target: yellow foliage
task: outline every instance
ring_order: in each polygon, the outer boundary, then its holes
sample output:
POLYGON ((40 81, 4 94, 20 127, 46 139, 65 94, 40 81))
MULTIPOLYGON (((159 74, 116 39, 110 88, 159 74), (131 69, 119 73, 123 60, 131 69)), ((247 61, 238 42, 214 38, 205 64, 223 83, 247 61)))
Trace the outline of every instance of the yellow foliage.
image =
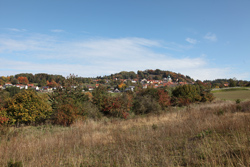
POLYGON ((18 123, 16 122, 23 123, 34 123, 32 122, 38 123, 44 120, 48 117, 49 117, 52 111, 51 107, 44 98, 40 97, 36 92, 28 90, 27 90, 20 92, 13 97, 12 99, 8 100, 6 105, 6 109, 8 116, 12 118, 11 123, 18 123))
POLYGON ((93 97, 92 93, 90 92, 86 92, 85 95, 87 95, 89 99, 89 101, 92 101, 93 97))
POLYGON ((119 90, 120 89, 126 87, 126 84, 122 83, 118 85, 119 90))

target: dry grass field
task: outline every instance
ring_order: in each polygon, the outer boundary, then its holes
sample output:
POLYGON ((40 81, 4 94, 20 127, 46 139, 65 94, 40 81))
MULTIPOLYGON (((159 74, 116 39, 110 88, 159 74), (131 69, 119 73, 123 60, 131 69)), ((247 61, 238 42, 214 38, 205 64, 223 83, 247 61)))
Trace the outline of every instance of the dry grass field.
POLYGON ((168 111, 159 115, 149 115, 142 117, 137 117, 126 120, 111 119, 104 119, 100 121, 94 121, 78 122, 69 127, 63 127, 47 125, 34 127, 26 127, 6 129, 2 129, 2 133, 0 141, 0 166, 6 166, 11 160, 22 163, 24 167, 65 166, 70 166, 74 167, 85 166, 124 166, 128 167, 141 166, 242 166, 250 166, 250 102, 242 102, 239 104, 229 101, 216 101, 212 103, 196 104, 183 108, 172 108, 168 111))
POLYGON ((228 100, 234 100, 238 99, 245 100, 250 100, 250 90, 246 89, 247 90, 240 90, 234 89, 236 90, 232 90, 218 91, 216 93, 216 91, 213 93, 216 98, 228 100))

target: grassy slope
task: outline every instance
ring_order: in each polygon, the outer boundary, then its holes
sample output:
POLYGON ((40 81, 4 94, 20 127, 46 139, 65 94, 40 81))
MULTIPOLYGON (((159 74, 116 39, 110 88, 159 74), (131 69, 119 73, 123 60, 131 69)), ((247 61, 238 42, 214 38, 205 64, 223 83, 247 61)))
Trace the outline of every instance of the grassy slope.
POLYGON ((250 90, 246 88, 238 88, 234 89, 226 89, 213 91, 213 93, 216 98, 228 100, 234 100, 238 99, 245 100, 250 100, 250 90))
POLYGON ((167 113, 161 115, 155 116, 154 115, 126 120, 110 120, 79 122, 70 127, 47 126, 29 127, 14 129, 1 136, 0 151, 0 166, 6 166, 9 160, 22 161, 25 166, 120 166, 250 166, 250 102, 243 102, 237 107, 233 102, 221 102, 217 102, 192 106, 180 109, 173 109, 167 113))

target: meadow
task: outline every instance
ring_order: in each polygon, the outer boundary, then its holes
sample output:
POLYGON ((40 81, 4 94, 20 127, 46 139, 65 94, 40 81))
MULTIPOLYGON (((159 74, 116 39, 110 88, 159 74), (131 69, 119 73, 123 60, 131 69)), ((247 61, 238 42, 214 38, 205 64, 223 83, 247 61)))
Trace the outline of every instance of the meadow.
POLYGON ((98 121, 90 120, 77 122, 68 127, 47 125, 37 126, 28 126, 17 128, 2 129, 0 141, 0 166, 5 166, 17 163, 30 167, 41 166, 70 166, 74 167, 85 166, 169 166, 250 166, 250 102, 246 101, 238 104, 232 101, 216 100, 210 103, 193 104, 187 107, 169 107, 167 111, 158 115, 153 115, 135 116, 126 120, 122 119, 112 119, 104 118, 98 121))
POLYGON ((243 100, 250 100, 250 92, 249 88, 236 88, 232 89, 227 89, 217 90, 213 91, 214 96, 219 99, 226 100, 230 100, 234 101, 238 99, 243 100))

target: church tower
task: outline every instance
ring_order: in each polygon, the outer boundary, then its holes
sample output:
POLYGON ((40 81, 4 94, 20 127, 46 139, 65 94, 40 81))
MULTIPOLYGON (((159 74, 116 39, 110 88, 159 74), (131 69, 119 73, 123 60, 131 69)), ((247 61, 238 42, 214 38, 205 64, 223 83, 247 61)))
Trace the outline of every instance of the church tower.
POLYGON ((170 76, 171 75, 168 75, 167 80, 167 82, 172 82, 172 80, 170 76))

